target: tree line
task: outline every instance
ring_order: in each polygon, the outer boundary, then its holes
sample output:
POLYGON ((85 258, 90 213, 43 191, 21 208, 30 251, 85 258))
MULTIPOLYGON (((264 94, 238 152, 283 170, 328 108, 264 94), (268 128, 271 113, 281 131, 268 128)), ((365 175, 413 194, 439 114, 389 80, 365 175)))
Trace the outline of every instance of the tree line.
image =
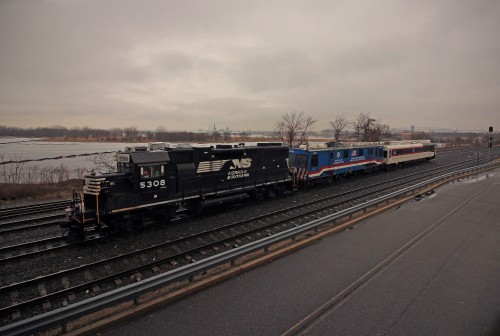
POLYGON ((231 131, 227 126, 226 129, 215 129, 204 132, 176 131, 170 131, 164 126, 160 126, 153 130, 141 130, 136 126, 130 126, 123 128, 101 129, 88 127, 88 126, 70 128, 58 125, 47 127, 28 128, 12 127, 0 125, 0 136, 28 137, 47 138, 61 138, 65 140, 87 139, 101 141, 108 141, 145 142, 150 141, 173 142, 200 142, 223 141, 227 142, 232 140, 247 141, 253 133, 249 130, 235 132, 231 131))
MULTIPOLYGON (((252 134, 250 130, 235 132, 226 127, 225 129, 217 129, 214 124, 213 129, 206 132, 170 131, 164 126, 159 126, 154 130, 139 130, 137 126, 130 126, 123 128, 102 129, 92 128, 87 126, 70 128, 58 125, 48 127, 28 128, 10 127, 0 125, 0 136, 35 137, 61 138, 69 141, 79 139, 85 139, 101 141, 117 141, 140 142, 154 141, 165 142, 218 142, 247 141, 251 139, 252 134)), ((363 142, 380 141, 391 137, 389 126, 371 117, 369 113, 359 113, 353 120, 349 120, 343 115, 339 115, 329 122, 330 127, 331 139, 336 142, 349 140, 363 142)), ((303 112, 291 112, 282 115, 280 119, 274 123, 273 138, 293 148, 308 143, 309 137, 317 134, 314 128, 317 121, 314 117, 303 112)))
MULTIPOLYGON (((369 113, 359 113, 353 120, 349 120, 343 115, 339 115, 329 122, 331 138, 334 142, 347 141, 370 142, 376 142, 392 138, 389 125, 385 124, 378 120, 371 117, 369 113)), ((316 134, 314 126, 317 121, 314 117, 303 112, 290 112, 281 116, 281 119, 274 123, 274 132, 276 137, 285 144, 291 147, 297 147, 308 143, 309 137, 316 134)))

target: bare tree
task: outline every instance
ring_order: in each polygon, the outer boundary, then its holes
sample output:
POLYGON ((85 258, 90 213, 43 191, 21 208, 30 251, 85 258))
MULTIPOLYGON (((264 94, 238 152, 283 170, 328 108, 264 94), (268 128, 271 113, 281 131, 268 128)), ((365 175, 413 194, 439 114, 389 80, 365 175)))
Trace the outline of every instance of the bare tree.
POLYGON ((23 175, 23 182, 25 183, 32 184, 37 183, 39 182, 40 174, 40 166, 38 165, 29 165, 23 175))
POLYGON ((92 131, 89 126, 83 126, 81 130, 81 135, 86 138, 88 138, 92 137, 92 131))
POLYGON ((359 141, 368 141, 367 138, 368 138, 368 134, 367 130, 369 130, 372 122, 376 120, 372 119, 371 120, 369 113, 366 113, 360 112, 352 124, 354 132, 355 138, 359 141))
POLYGON ((303 142, 304 143, 308 144, 310 142, 308 141, 309 135, 313 135, 317 133, 312 129, 313 124, 318 120, 315 119, 311 116, 307 116, 304 122, 304 128, 301 133, 301 138, 303 142))
POLYGON ((239 135, 240 139, 240 141, 247 141, 247 140, 251 135, 251 131, 249 130, 245 130, 247 131, 240 131, 238 135, 239 135))
POLYGON ((155 139, 158 141, 167 141, 167 128, 163 126, 159 126, 155 131, 155 139))
POLYGON ((367 136, 365 137, 367 142, 368 141, 377 142, 387 138, 390 137, 390 130, 389 125, 380 123, 376 121, 372 124, 374 125, 369 128, 368 128, 366 132, 367 136))
POLYGON ((16 184, 21 182, 23 177, 23 171, 24 173, 26 163, 24 154, 14 153, 9 156, 7 161, 4 153, 0 153, 0 181, 6 183, 11 183, 16 184))
POLYGON ((413 132, 411 135, 411 139, 414 140, 420 140, 429 139, 430 137, 427 133, 423 132, 413 132))
POLYGON ((124 133, 126 138, 130 141, 135 141, 139 134, 137 126, 129 126, 124 129, 124 133))
POLYGON ((384 140, 391 137, 390 129, 389 125, 381 123, 380 121, 372 118, 369 113, 360 113, 356 118, 352 125, 354 132, 355 137, 357 141, 368 142, 375 142, 384 140))
POLYGON ((336 142, 340 140, 341 135, 347 130, 350 123, 349 122, 345 117, 344 115, 339 115, 341 116, 336 116, 334 120, 330 121, 330 125, 333 131, 333 137, 336 142))
POLYGON ((291 147, 297 147, 305 143, 307 143, 309 135, 313 132, 312 128, 316 120, 311 116, 306 115, 304 112, 296 113, 298 112, 293 112, 282 115, 280 120, 275 123, 274 130, 275 135, 284 143, 291 147))

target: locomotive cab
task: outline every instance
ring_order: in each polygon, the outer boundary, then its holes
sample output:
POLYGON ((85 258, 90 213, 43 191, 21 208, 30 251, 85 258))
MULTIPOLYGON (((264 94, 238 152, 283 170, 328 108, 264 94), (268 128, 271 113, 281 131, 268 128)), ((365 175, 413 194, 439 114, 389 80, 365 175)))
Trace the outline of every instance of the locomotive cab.
POLYGON ((175 212, 175 208, 166 206, 160 213, 148 211, 152 204, 160 202, 176 192, 175 177, 168 176, 169 166, 169 157, 166 151, 156 152, 128 151, 118 153, 115 157, 117 164, 117 172, 111 173, 91 173, 85 176, 84 181, 83 194, 74 194, 72 203, 66 211, 66 220, 61 226, 68 229, 68 235, 71 240, 81 240, 86 237, 99 235, 103 229, 110 229, 114 231, 129 230, 136 226, 146 225, 147 216, 141 216, 141 221, 131 220, 130 212, 142 212, 147 215, 172 217, 175 212))

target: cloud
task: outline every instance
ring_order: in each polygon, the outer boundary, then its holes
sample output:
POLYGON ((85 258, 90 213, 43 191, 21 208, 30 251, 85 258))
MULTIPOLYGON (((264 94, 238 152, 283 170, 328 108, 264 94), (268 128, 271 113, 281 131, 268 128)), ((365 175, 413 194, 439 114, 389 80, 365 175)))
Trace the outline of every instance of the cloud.
POLYGON ((500 2, 491 0, 467 1, 429 0, 407 3, 391 0, 364 3, 348 1, 262 1, 238 2, 226 0, 206 1, 170 1, 150 0, 139 3, 131 0, 61 0, 43 1, 0 1, 0 117, 4 124, 38 126, 59 123, 69 126, 119 126, 136 125, 140 128, 156 128, 159 123, 171 129, 200 129, 215 124, 236 129, 270 129, 281 114, 293 111, 303 111, 316 117, 321 129, 338 114, 353 116, 361 112, 368 112, 395 127, 415 125, 483 129, 485 124, 500 124, 500 118, 496 112, 500 106, 500 45, 496 42, 500 24, 500 2))

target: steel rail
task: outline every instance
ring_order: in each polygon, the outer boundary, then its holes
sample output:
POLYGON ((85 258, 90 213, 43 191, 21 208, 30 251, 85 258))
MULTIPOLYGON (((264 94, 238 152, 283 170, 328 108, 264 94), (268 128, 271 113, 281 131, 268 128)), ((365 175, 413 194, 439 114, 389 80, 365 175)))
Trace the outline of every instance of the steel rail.
POLYGON ((70 200, 64 200, 62 201, 58 201, 45 203, 41 203, 29 205, 20 206, 16 207, 12 207, 0 209, 0 219, 4 219, 29 214, 46 211, 50 211, 54 210, 63 209, 65 208, 61 208, 70 204, 70 200))
POLYGON ((17 259, 24 258, 30 256, 35 256, 41 252, 52 251, 71 245, 60 236, 56 236, 43 239, 37 240, 15 245, 11 245, 3 247, 0 247, 0 264, 8 262, 12 262, 17 259), (16 251, 28 249, 32 249, 37 246, 46 247, 48 249, 39 250, 35 250, 31 252, 20 253, 16 255, 12 255, 11 250, 16 250, 16 251), (60 244, 57 246, 52 246, 55 244, 60 244))
POLYGON ((58 225, 60 221, 50 221, 46 222, 48 220, 52 220, 56 218, 63 219, 65 214, 58 213, 56 214, 40 217, 26 219, 18 222, 12 222, 0 223, 0 234, 9 234, 14 232, 33 229, 46 226, 58 225), (36 223, 41 221, 45 222, 36 223), (34 224, 28 224, 32 222, 34 224))

